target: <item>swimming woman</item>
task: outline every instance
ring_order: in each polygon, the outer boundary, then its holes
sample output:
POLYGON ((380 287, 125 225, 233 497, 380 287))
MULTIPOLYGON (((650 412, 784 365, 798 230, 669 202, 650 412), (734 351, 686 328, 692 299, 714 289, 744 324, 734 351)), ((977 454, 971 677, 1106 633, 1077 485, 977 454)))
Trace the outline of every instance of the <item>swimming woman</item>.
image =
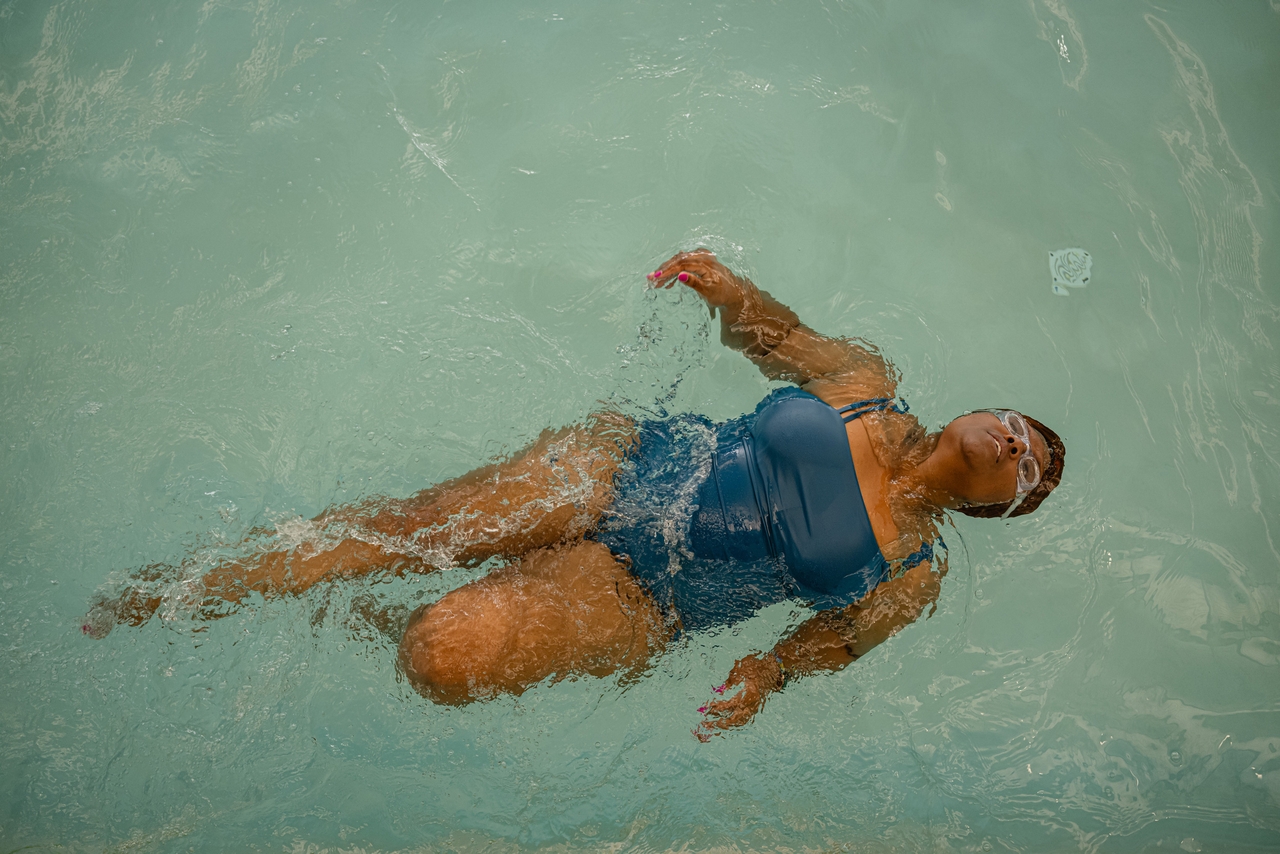
MULTIPOLYGON (((795 597, 817 612, 771 649, 738 659, 699 730, 701 736, 751 720, 769 694, 809 672, 841 669, 912 621, 935 602, 947 565, 938 529, 945 510, 1001 519, 1033 512, 1060 481, 1065 449, 1055 432, 1014 410, 982 410, 961 416, 929 434, 896 396, 897 375, 869 343, 819 335, 783 305, 702 249, 673 256, 648 277, 655 287, 688 286, 720 317, 721 341, 754 362, 766 377, 798 385, 769 394, 753 413, 719 425, 693 415, 639 423, 610 412, 595 415, 582 426, 547 432, 515 456, 399 500, 377 500, 324 512, 300 544, 218 565, 201 578, 204 612, 212 616, 249 594, 300 593, 317 583, 372 573, 424 572, 499 558, 502 566, 410 614, 398 652, 403 673, 418 691, 435 702, 458 704, 525 689, 545 679, 640 668, 676 634, 742 619, 765 605, 795 597)), ((139 583, 93 606, 83 631, 101 637, 117 622, 141 624, 162 604, 162 595, 145 584, 165 574, 155 566, 138 574, 139 583)))

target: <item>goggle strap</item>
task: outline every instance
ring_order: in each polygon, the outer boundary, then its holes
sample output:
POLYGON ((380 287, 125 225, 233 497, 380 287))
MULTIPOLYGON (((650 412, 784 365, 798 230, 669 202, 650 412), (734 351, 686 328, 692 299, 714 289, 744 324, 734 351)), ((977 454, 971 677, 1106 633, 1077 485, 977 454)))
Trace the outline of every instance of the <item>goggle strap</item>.
POLYGON ((1017 509, 1026 498, 1029 492, 1023 491, 1019 491, 1006 510, 1000 517, 1003 520, 1008 519, 1015 509, 1017 509))

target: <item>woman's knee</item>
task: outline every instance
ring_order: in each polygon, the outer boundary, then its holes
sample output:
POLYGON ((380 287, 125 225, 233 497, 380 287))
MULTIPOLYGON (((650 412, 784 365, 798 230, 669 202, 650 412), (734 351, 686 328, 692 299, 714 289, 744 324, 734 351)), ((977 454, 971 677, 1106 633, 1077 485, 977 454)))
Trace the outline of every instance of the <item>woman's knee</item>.
POLYGON ((634 666, 644 661, 661 640, 659 615, 651 600, 601 544, 589 542, 565 549, 542 550, 529 555, 519 564, 498 570, 484 578, 451 592, 435 604, 420 608, 411 615, 398 655, 404 674, 421 694, 437 702, 464 703, 502 693, 518 693, 553 674, 586 673, 602 677, 621 666, 634 666))
POLYGON ((458 704, 475 700, 469 683, 473 680, 474 658, 469 661, 464 651, 452 642, 448 628, 434 612, 439 603, 420 607, 412 614, 399 648, 399 662, 405 676, 416 690, 433 701, 458 704))
POLYGON ((508 688, 502 684, 502 675, 513 627, 509 609, 485 596, 483 589, 462 588, 447 595, 438 602, 420 607, 411 615, 399 649, 399 662, 406 677, 417 691, 435 702, 462 704, 490 696, 508 688))

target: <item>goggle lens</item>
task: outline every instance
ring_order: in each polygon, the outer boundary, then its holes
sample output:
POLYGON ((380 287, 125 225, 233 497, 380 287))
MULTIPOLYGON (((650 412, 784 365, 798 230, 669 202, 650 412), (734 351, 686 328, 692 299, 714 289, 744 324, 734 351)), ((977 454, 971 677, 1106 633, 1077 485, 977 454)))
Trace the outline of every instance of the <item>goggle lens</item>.
POLYGON ((1010 431, 1018 438, 1029 444, 1029 426, 1025 420, 1019 413, 1012 411, 1007 411, 1002 414, 1001 420, 1010 431))
POLYGON ((1014 411, 1001 411, 998 416, 1005 427, 1018 439, 1023 442, 1027 449, 1027 453, 1019 461, 1017 469, 1018 492, 1029 492, 1038 485, 1041 475, 1039 464, 1031 453, 1030 430, 1028 423, 1020 414, 1014 411))
POLYGON ((1040 467, 1035 459, 1029 452, 1019 462, 1017 470, 1018 490, 1022 492, 1029 492, 1037 486, 1040 480, 1040 467))

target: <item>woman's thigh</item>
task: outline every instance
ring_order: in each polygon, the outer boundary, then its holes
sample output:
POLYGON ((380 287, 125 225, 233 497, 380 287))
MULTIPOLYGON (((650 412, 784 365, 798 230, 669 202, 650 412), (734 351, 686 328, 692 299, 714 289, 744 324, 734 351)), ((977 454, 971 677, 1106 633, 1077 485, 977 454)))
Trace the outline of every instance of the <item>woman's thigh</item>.
POLYGON ((400 646, 400 664, 416 689, 436 702, 463 703, 501 693, 518 693, 552 675, 560 678, 572 674, 606 675, 618 669, 640 667, 663 642, 662 618, 650 597, 602 545, 591 541, 553 549, 543 549, 454 591, 414 613, 400 646))
POLYGON ((420 492, 407 499, 383 501, 371 506, 335 510, 323 517, 324 521, 343 521, 407 542, 415 553, 435 565, 474 565, 495 556, 516 558, 537 549, 580 538, 596 524, 611 502, 613 479, 635 440, 634 422, 617 415, 595 415, 585 425, 544 432, 535 442, 506 460, 491 464, 420 492))

